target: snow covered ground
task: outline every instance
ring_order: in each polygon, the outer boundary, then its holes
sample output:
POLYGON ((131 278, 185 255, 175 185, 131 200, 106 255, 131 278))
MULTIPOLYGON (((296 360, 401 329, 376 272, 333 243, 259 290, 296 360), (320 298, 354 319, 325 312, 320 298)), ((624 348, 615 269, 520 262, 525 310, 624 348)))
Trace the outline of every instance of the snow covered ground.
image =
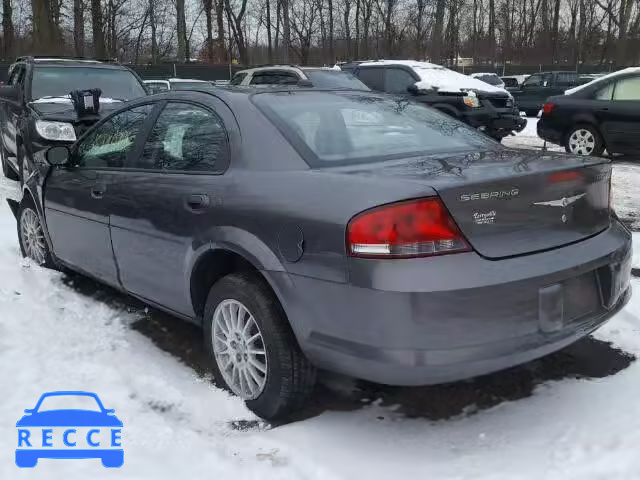
MULTIPOLYGON (((640 479, 640 363, 633 360, 640 355, 640 295, 633 296, 630 305, 597 333, 562 352, 515 369, 467 382, 428 388, 388 388, 328 376, 299 421, 274 427, 258 421, 239 400, 210 384, 197 330, 85 279, 42 269, 20 259, 13 216, 5 205, 5 197, 15 195, 14 183, 0 179, 0 428, 0 479, 40 478, 213 479, 384 479, 395 478, 468 479, 582 479, 640 479), (123 422, 124 467, 114 470, 104 469, 98 460, 41 460, 34 470, 18 469, 13 462, 17 438, 15 423, 46 390, 93 390, 123 422)), ((621 215, 631 220, 639 210, 640 168, 630 163, 616 164, 614 201, 621 215)), ((531 126, 520 136, 508 140, 516 145, 535 146, 531 126)), ((640 268, 640 254, 633 261, 640 268)))

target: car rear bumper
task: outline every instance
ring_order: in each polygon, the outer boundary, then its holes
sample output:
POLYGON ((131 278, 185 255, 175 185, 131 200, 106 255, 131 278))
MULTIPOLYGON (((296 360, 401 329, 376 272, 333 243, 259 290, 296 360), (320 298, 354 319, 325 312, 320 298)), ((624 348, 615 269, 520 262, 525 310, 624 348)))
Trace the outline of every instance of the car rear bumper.
POLYGON ((559 129, 552 126, 548 120, 543 117, 539 119, 536 127, 538 136, 542 139, 548 142, 559 145, 563 145, 563 132, 559 129))
POLYGON ((486 260, 474 252, 423 259, 385 260, 352 259, 350 267, 351 284, 333 283, 300 276, 275 275, 275 284, 303 351, 319 367, 376 382, 395 385, 421 385, 441 383, 467 378, 507 368, 561 349, 596 329, 625 305, 630 296, 629 280, 631 241, 629 232, 616 220, 609 229, 580 243, 541 253, 496 261, 486 260))

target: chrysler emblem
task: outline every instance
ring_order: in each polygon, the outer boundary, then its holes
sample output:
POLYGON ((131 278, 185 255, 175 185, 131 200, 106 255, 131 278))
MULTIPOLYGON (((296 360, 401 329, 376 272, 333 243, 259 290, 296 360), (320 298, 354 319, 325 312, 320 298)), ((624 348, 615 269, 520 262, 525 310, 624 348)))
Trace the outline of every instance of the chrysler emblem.
POLYGON ((556 207, 560 207, 564 208, 572 204, 586 195, 586 193, 582 193, 577 195, 569 197, 564 197, 560 199, 556 200, 541 202, 534 202, 533 205, 544 206, 556 207))

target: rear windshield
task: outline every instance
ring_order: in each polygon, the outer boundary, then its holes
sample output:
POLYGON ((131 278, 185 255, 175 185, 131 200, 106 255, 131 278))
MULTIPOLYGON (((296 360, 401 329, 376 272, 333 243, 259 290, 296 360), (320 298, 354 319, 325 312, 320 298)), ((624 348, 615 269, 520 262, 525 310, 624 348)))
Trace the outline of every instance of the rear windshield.
POLYGON ((129 100, 147 95, 144 88, 134 74, 130 70, 89 67, 78 67, 38 66, 34 68, 31 88, 33 100, 44 97, 56 97, 68 95, 71 91, 98 88, 102 91, 101 98, 110 98, 118 100, 129 100))
POLYGON ((350 73, 341 71, 321 70, 305 70, 304 73, 309 78, 313 85, 315 87, 323 89, 341 89, 370 90, 366 85, 350 73))
POLYGON ((484 82, 494 86, 501 85, 503 82, 500 77, 499 78, 496 74, 492 75, 488 74, 490 75, 481 75, 477 77, 480 80, 484 81, 484 82))
POLYGON ((406 99, 361 92, 318 92, 310 91, 275 92, 256 94, 252 97, 253 101, 281 131, 311 166, 325 166, 344 165, 445 152, 454 152, 494 148, 498 145, 481 133, 452 118, 420 104, 412 102, 406 99))

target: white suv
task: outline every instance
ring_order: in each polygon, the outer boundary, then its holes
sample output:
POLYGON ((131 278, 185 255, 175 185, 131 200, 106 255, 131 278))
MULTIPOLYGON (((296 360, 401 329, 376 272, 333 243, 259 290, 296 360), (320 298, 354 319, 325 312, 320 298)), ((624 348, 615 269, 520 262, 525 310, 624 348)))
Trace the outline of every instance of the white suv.
POLYGON ((338 68, 334 69, 326 67, 302 67, 286 65, 274 65, 243 70, 236 73, 230 82, 231 85, 239 85, 243 86, 254 85, 303 85, 331 89, 336 88, 343 89, 370 90, 367 86, 350 73, 344 72, 338 68))

